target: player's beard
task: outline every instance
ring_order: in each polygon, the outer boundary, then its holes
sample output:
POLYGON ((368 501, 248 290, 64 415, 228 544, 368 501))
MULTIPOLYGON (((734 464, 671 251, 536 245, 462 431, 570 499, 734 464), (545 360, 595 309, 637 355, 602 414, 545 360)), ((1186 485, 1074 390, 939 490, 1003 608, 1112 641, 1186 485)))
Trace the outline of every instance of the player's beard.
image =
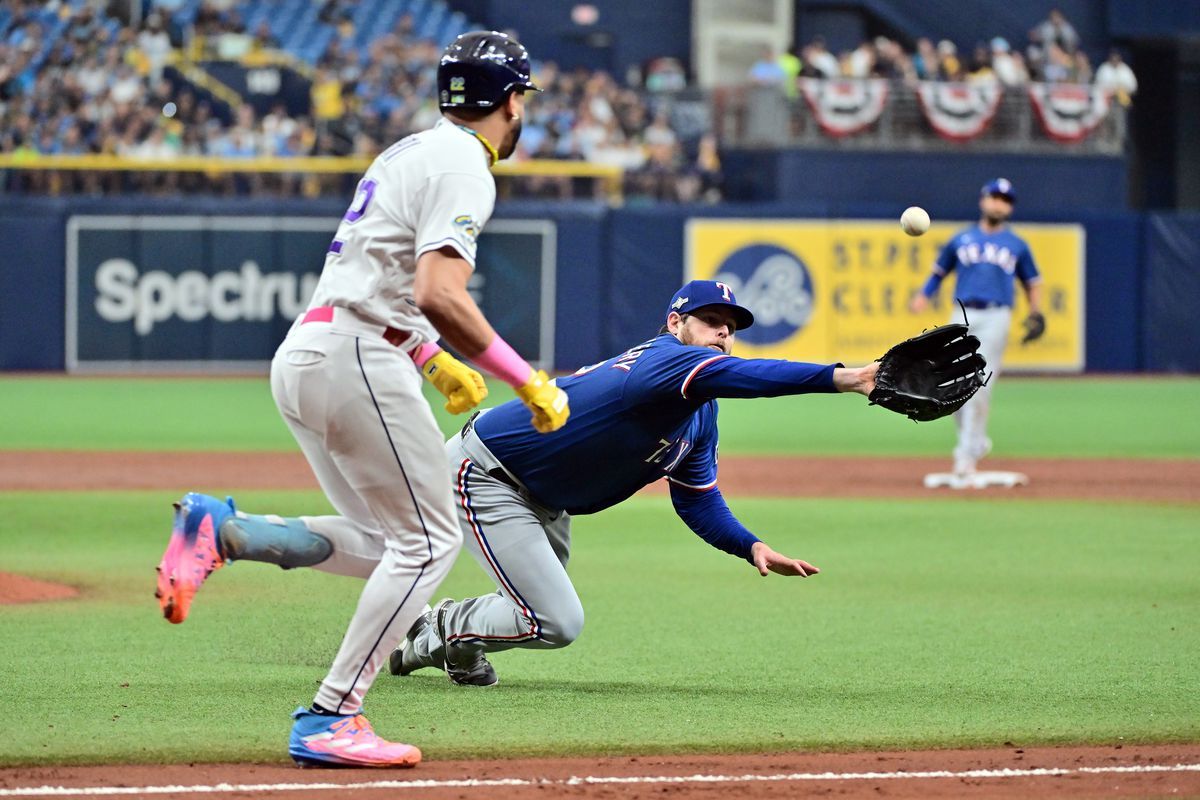
POLYGON ((997 227, 1006 223, 1009 218, 1009 214, 1003 213, 992 212, 990 213, 985 213, 984 217, 990 227, 997 227))
POLYGON ((708 347, 715 347, 725 354, 731 354, 732 348, 732 338, 728 338, 712 342, 700 341, 698 337, 692 335, 690 328, 685 325, 680 329, 679 339, 682 344, 691 346, 708 347))
POLYGON ((512 155, 515 150, 518 141, 522 133, 523 121, 519 116, 514 121, 504 139, 498 149, 499 160, 503 160, 512 155))

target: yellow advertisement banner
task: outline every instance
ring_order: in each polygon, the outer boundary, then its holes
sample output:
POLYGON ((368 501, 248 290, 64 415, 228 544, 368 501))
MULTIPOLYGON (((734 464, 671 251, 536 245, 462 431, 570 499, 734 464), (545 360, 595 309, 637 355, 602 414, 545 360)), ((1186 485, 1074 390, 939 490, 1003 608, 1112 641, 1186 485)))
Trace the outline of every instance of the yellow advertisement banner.
MULTIPOLYGON (((731 285, 740 303, 756 315, 754 327, 738 335, 737 355, 857 365, 878 358, 893 344, 952 318, 961 321, 962 313, 953 303, 955 274, 948 276, 929 310, 917 315, 908 311, 908 299, 925 284, 938 252, 968 222, 937 222, 922 237, 910 237, 894 222, 843 220, 800 221, 692 219, 685 230, 688 279, 716 279, 731 285)), ((1005 370, 1081 371, 1084 366, 1084 231, 1082 226, 1065 224, 1013 224, 1012 230, 1028 242, 1043 281, 1043 305, 1048 329, 1042 338, 1023 347, 1020 342, 1027 305, 1018 281, 1005 370)))

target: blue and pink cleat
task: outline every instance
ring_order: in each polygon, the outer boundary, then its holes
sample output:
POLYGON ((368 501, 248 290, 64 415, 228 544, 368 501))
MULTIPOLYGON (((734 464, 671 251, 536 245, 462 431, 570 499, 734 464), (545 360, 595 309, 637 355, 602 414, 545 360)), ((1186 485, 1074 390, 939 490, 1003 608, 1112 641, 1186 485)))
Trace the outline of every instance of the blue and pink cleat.
POLYGON ((187 616, 194 595, 210 574, 224 565, 225 561, 220 554, 217 533, 223 523, 237 512, 231 497, 221 501, 213 497, 197 493, 187 493, 175 507, 175 517, 170 541, 159 565, 156 594, 165 619, 174 624, 182 623, 187 616))
POLYGON ((289 754, 300 766, 333 767, 415 767, 423 756, 418 748, 407 744, 388 742, 377 735, 365 717, 360 714, 340 716, 317 714, 301 706, 292 715, 295 720, 289 739, 289 754))

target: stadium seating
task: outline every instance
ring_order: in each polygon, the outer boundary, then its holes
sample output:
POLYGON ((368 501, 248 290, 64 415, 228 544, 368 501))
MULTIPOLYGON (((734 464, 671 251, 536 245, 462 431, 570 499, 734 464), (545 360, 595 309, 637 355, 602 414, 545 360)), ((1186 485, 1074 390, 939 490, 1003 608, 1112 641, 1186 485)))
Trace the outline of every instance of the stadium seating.
MULTIPOLYGON (((318 62, 336 35, 340 18, 322 19, 322 4, 311 0, 242 0, 231 7, 243 22, 246 32, 253 35, 264 21, 282 50, 302 61, 314 65, 318 62)), ((415 21, 414 36, 443 43, 474 27, 463 14, 451 11, 442 0, 363 0, 347 7, 349 21, 353 26, 352 45, 362 54, 366 53, 370 42, 391 31, 405 14, 411 14, 415 21)), ((170 17, 176 29, 183 31, 193 24, 203 4, 202 0, 184 0, 170 17)))

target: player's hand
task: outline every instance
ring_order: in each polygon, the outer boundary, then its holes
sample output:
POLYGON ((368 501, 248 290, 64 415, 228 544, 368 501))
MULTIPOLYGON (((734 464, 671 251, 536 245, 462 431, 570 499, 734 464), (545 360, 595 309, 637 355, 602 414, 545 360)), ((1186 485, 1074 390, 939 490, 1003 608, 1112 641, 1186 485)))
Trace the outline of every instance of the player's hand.
POLYGON ((541 433, 549 433, 562 427, 568 419, 570 413, 567 394, 551 382, 544 371, 536 370, 523 386, 516 389, 516 394, 531 411, 533 427, 541 433))
POLYGON ((752 546, 751 557, 755 566, 764 577, 773 572, 781 575, 806 577, 819 573, 819 568, 803 560, 790 558, 775 551, 763 542, 759 541, 752 546))
POLYGON ((442 350, 429 359, 422 368, 422 373, 447 399, 445 409, 452 414, 460 414, 469 410, 483 401, 487 397, 488 391, 482 375, 455 358, 446 351, 442 350))
POLYGON ((1022 345, 1026 344, 1039 338, 1045 333, 1046 326, 1045 317, 1041 312, 1035 311, 1029 313, 1023 322, 1023 326, 1025 333, 1021 341, 1022 345))
POLYGON ((909 304, 909 309, 911 313, 918 314, 923 312, 929 307, 929 299, 921 292, 917 291, 911 298, 909 304))

